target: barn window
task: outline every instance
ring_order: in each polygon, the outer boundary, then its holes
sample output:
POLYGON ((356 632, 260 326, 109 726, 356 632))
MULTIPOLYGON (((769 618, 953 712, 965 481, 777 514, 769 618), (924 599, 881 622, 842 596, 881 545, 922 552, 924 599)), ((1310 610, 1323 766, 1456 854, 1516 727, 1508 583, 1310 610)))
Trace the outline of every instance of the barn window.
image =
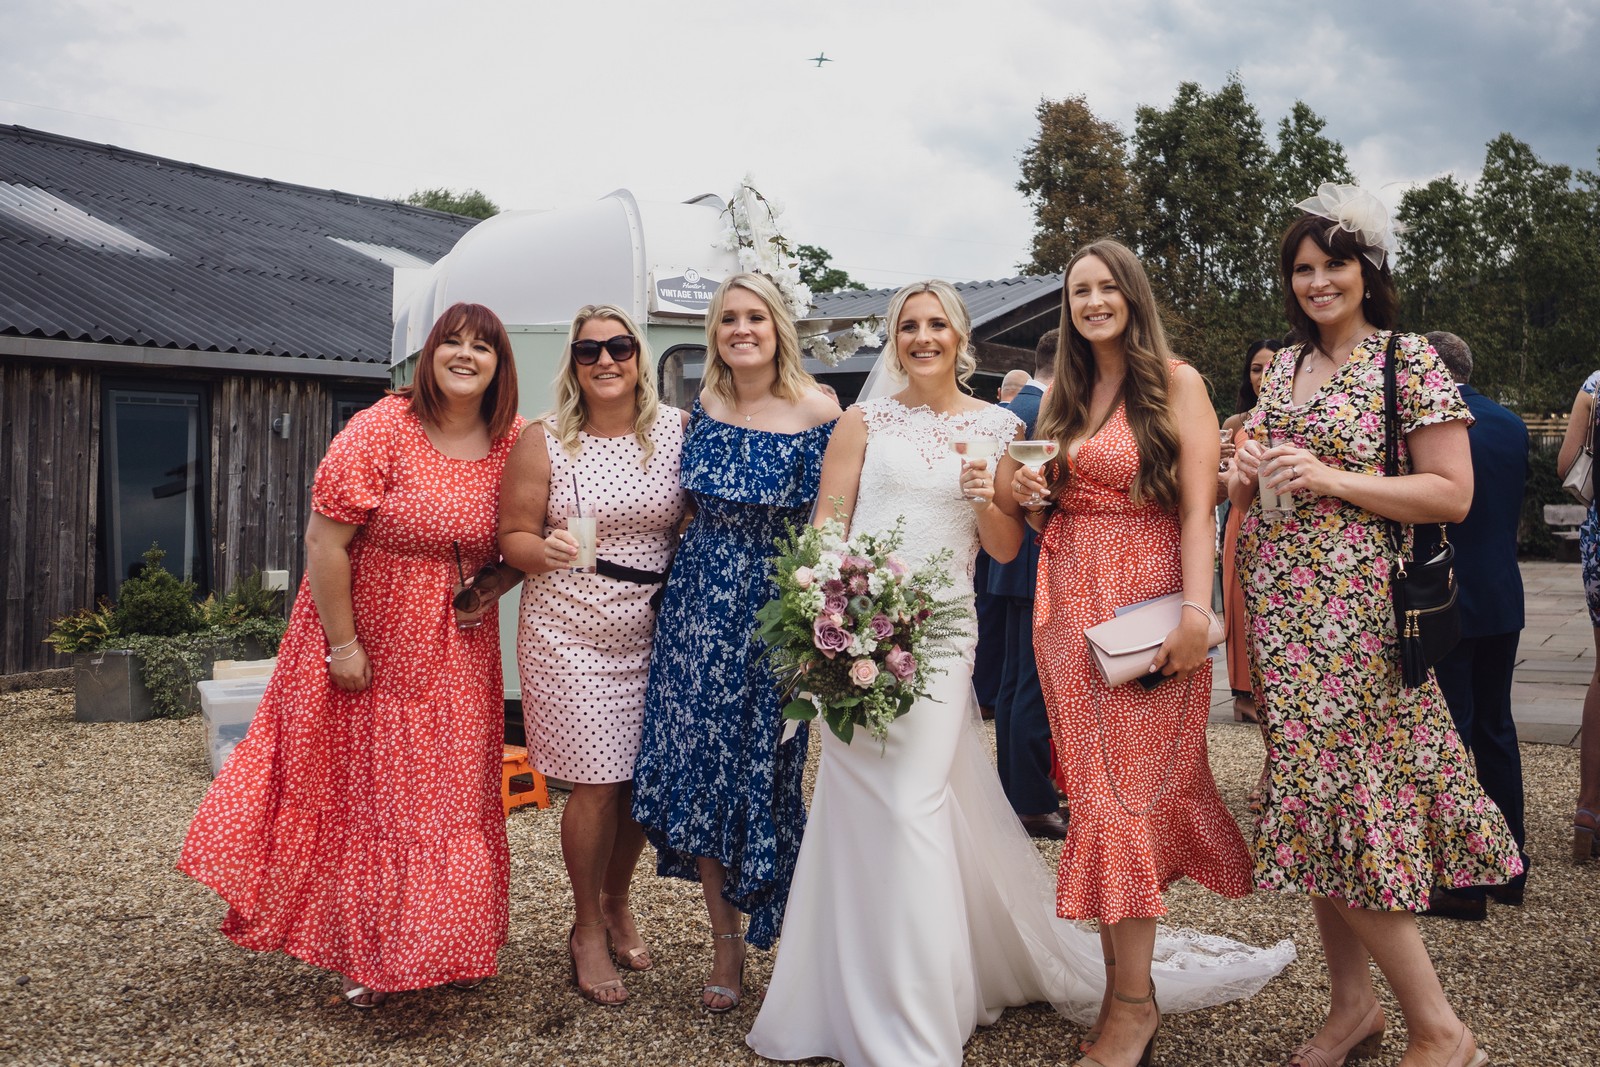
POLYGON ((153 542, 167 553, 162 564, 171 572, 196 582, 202 592, 209 590, 210 533, 203 500, 209 444, 204 386, 174 383, 159 389, 108 387, 105 398, 102 484, 106 510, 104 545, 107 585, 114 598, 122 582, 133 574, 153 542))

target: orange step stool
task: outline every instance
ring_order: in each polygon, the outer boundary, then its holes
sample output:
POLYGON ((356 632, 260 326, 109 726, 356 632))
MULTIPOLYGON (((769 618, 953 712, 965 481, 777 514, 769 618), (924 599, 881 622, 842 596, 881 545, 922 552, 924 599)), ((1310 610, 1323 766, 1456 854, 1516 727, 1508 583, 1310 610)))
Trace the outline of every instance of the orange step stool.
POLYGON ((504 813, 508 815, 513 808, 532 803, 541 808, 547 808, 551 806, 546 780, 543 775, 531 768, 525 747, 506 744, 503 748, 502 767, 502 804, 504 813))

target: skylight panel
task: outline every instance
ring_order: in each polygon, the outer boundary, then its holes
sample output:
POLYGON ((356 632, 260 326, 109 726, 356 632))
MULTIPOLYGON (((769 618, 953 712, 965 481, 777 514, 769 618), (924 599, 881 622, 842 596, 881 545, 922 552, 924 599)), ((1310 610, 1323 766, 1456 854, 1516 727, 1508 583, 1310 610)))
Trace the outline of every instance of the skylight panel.
POLYGON ((36 187, 0 181, 0 213, 60 240, 103 251, 167 258, 169 253, 102 219, 97 218, 52 194, 36 187))
POLYGON ((417 256, 402 249, 344 238, 330 237, 332 241, 393 268, 427 268, 433 266, 432 261, 417 256))

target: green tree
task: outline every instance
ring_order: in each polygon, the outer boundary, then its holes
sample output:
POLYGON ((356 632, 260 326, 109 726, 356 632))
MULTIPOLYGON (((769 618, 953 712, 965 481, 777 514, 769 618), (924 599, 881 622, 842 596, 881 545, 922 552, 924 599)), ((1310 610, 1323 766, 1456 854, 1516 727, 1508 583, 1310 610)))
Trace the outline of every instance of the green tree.
POLYGON ((1410 329, 1447 329, 1465 338, 1474 350, 1474 385, 1517 409, 1529 413, 1565 410, 1579 383, 1594 367, 1600 342, 1600 176, 1541 161, 1528 145, 1505 133, 1488 143, 1480 182, 1472 189, 1447 175, 1404 195, 1398 215, 1405 226, 1399 268, 1403 316, 1410 329))
POLYGON ((1267 232, 1269 236, 1280 235, 1296 216, 1295 204, 1313 195, 1323 182, 1352 184, 1356 181, 1341 143, 1323 135, 1327 123, 1304 102, 1296 100, 1289 115, 1280 119, 1277 136, 1278 146, 1272 158, 1269 176, 1271 210, 1268 217, 1267 232))
POLYGON ((1168 108, 1141 106, 1136 110, 1133 169, 1138 178, 1141 256, 1168 311, 1167 323, 1175 348, 1213 382, 1228 382, 1237 372, 1238 354, 1247 341, 1275 329, 1275 247, 1266 230, 1271 185, 1268 170, 1270 156, 1259 115, 1235 75, 1213 94, 1193 82, 1182 83, 1168 108))
POLYGON ((483 192, 475 188, 458 192, 444 187, 415 190, 403 199, 404 203, 479 219, 486 219, 499 213, 501 209, 483 192))
POLYGON ((1022 272, 1040 274, 1060 272, 1078 248, 1098 238, 1111 237, 1132 245, 1137 239, 1137 207, 1128 169, 1126 138, 1119 127, 1094 115, 1082 94, 1059 101, 1041 100, 1036 110, 1040 133, 1022 154, 1020 179, 1015 187, 1029 199, 1036 221, 1030 260, 1018 265, 1022 272))
POLYGON ((815 245, 799 245, 796 251, 801 279, 814 294, 830 293, 842 290, 866 290, 865 285, 850 278, 847 271, 830 266, 831 255, 827 250, 815 245))

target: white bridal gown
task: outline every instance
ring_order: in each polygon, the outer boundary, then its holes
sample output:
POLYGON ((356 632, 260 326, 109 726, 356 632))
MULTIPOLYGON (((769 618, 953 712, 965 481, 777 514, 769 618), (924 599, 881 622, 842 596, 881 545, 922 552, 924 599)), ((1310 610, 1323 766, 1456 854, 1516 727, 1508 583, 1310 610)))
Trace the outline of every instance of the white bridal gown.
MULTIPOLYGON (((885 750, 864 730, 847 746, 822 727, 820 769, 788 904, 771 984, 747 1043, 759 1054, 778 1061, 828 1056, 853 1067, 956 1066, 976 1025, 993 1023, 1007 1006, 1047 1001, 1072 1020, 1090 1024, 1098 1011, 1105 975, 1095 929, 1055 917, 1054 877, 1017 821, 990 762, 970 681, 977 628, 969 613, 968 633, 952 642, 957 654, 937 661, 944 669, 928 697, 891 725, 885 750)), ((902 555, 914 565, 946 546, 954 552, 954 593, 970 606, 977 537, 973 508, 959 494, 959 461, 949 444, 953 428, 1009 441, 1019 422, 1002 408, 946 417, 886 398, 862 404, 869 432, 852 531, 885 531, 904 515, 906 535, 902 555)), ((1157 943, 1156 989, 1163 1012, 1190 1010, 1252 995, 1295 957, 1291 941, 1261 950, 1223 939, 1163 928, 1157 943)))

